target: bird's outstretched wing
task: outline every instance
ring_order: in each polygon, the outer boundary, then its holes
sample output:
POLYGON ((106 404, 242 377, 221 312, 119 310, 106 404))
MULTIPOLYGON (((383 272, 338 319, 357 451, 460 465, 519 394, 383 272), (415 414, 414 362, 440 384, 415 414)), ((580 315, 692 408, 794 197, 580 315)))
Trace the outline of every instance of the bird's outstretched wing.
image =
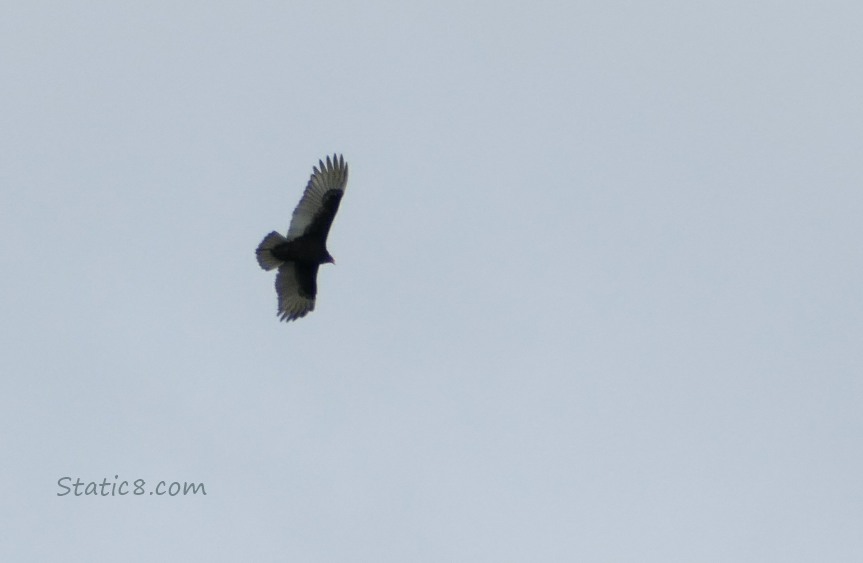
POLYGON ((287 233, 287 239, 291 240, 304 236, 318 237, 325 241, 338 208, 348 180, 348 167, 341 155, 326 158, 326 163, 319 161, 319 166, 315 167, 302 197, 294 211, 289 229, 287 233))
POLYGON ((276 277, 275 286, 278 297, 278 313, 280 320, 289 321, 303 317, 314 309, 317 289, 316 280, 319 264, 300 262, 286 262, 280 266, 276 277))

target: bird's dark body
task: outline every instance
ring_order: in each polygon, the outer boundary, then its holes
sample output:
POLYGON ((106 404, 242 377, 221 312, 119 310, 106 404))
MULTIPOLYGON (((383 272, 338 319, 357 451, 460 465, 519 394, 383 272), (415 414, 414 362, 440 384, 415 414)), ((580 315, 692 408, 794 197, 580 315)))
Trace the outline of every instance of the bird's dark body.
POLYGON ((301 237, 278 245, 270 250, 272 256, 280 260, 301 263, 306 263, 318 265, 331 262, 332 258, 326 248, 325 241, 315 238, 301 237))

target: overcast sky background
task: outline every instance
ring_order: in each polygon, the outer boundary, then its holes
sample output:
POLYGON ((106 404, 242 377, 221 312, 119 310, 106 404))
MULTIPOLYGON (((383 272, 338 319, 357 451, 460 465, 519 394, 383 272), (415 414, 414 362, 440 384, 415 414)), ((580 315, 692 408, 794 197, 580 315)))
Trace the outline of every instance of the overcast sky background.
POLYGON ((0 247, 3 269, 0 291, 0 420, 2 427, 0 558, 5 561, 429 561, 789 562, 863 560, 863 159, 863 7, 857 2, 75 2, 6 2, 0 18, 0 247), (338 265, 321 267, 317 311, 293 324, 278 323, 272 274, 258 269, 253 249, 270 229, 284 232, 314 164, 332 152, 344 153, 352 175, 328 243, 338 265), (203 482, 207 496, 58 497, 60 477, 111 482, 126 480, 203 482))

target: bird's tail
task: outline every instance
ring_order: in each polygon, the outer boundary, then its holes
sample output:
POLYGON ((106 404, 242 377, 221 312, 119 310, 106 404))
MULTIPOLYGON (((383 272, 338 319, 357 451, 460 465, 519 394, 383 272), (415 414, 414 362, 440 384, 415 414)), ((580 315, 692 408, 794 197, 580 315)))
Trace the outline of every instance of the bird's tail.
POLYGON ((277 232, 273 231, 264 238, 256 250, 257 260, 262 269, 269 271, 278 267, 284 262, 272 256, 272 249, 281 244, 287 242, 286 238, 277 232))

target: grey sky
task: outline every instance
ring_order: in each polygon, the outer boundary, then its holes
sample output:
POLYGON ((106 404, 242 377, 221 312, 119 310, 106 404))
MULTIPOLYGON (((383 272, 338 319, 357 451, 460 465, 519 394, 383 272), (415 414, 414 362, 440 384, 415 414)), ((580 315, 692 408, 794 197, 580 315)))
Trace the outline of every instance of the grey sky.
POLYGON ((782 562, 863 560, 862 258, 863 8, 856 2, 441 2, 8 3, 0 20, 0 250, 5 267, 0 294, 0 415, 3 453, 0 559, 7 561, 451 561, 782 562), (332 152, 344 153, 352 175, 328 244, 339 265, 321 267, 317 311, 290 325, 277 322, 272 275, 258 269, 253 249, 269 230, 285 231, 313 164, 332 152), (207 496, 57 497, 59 477, 115 481, 203 481, 207 496))

